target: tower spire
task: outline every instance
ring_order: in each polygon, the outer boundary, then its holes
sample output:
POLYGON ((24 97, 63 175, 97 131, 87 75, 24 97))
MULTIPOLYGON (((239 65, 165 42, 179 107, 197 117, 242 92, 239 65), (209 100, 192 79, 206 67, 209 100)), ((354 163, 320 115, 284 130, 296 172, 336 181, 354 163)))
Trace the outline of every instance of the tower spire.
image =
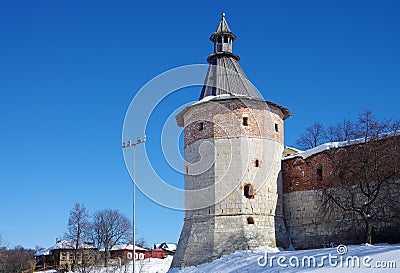
POLYGON ((236 39, 236 35, 232 33, 225 18, 225 13, 222 13, 222 17, 216 30, 210 37, 210 39, 214 44, 214 52, 206 59, 210 64, 209 68, 202 90, 199 100, 200 100, 208 96, 229 95, 234 96, 242 96, 254 99, 262 99, 260 95, 247 78, 239 64, 240 57, 233 53, 232 52, 232 42, 236 39))
POLYGON ((236 37, 231 31, 225 18, 225 13, 221 13, 222 16, 218 26, 215 32, 210 36, 210 40, 215 43, 214 44, 214 53, 225 52, 233 53, 232 52, 232 43, 236 38, 236 37))

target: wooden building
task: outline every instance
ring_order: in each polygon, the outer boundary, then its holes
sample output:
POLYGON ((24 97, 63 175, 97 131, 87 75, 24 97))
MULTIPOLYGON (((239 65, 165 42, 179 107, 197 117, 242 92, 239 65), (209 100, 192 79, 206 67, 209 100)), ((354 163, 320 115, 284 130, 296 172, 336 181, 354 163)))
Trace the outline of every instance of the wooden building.
POLYGON ((35 267, 36 270, 41 270, 54 269, 62 271, 63 270, 67 271, 72 270, 76 254, 76 266, 81 266, 83 265, 96 264, 98 249, 91 244, 87 243, 80 243, 77 250, 76 248, 76 244, 73 242, 65 240, 59 240, 56 244, 46 249, 41 250, 35 253, 36 266, 35 267))

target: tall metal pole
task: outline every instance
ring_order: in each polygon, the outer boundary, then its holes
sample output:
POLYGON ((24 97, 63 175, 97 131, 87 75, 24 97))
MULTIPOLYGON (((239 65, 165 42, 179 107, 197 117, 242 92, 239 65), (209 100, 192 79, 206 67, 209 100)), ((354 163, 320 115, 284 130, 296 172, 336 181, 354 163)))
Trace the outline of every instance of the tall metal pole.
POLYGON ((136 261, 136 250, 135 252, 136 244, 136 145, 137 144, 133 145, 133 242, 132 263, 132 273, 135 273, 136 261))
POLYGON ((133 194, 133 266, 132 273, 135 273, 136 258, 135 255, 136 237, 136 143, 134 146, 134 175, 133 194))
POLYGON ((135 273, 135 267, 136 263, 135 254, 136 231, 136 145, 146 142, 146 137, 145 135, 143 139, 139 138, 137 138, 136 143, 134 143, 130 141, 128 141, 127 145, 124 141, 121 148, 128 148, 133 146, 134 150, 134 159, 133 166, 134 164, 133 175, 133 244, 133 254, 132 273, 135 273))

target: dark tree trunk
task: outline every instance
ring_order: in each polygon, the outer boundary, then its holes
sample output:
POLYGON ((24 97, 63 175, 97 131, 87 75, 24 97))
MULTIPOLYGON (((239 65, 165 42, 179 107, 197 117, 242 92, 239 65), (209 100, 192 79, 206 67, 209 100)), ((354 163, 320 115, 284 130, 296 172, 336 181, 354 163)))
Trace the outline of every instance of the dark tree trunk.
POLYGON ((371 219, 367 219, 365 220, 366 226, 366 243, 371 244, 372 244, 372 235, 373 235, 372 233, 373 227, 371 219))

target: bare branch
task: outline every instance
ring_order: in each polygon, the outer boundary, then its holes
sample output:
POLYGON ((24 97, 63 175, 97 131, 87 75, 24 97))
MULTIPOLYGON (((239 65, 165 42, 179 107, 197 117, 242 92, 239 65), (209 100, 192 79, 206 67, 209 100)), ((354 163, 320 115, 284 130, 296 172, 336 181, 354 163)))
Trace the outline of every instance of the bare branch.
POLYGON ((324 208, 330 208, 333 204, 342 210, 356 213, 364 220, 366 227, 366 242, 372 243, 372 236, 373 226, 376 221, 389 218, 385 216, 400 212, 399 202, 387 197, 390 187, 397 187, 397 192, 399 185, 395 182, 399 177, 400 155, 398 130, 400 126, 400 122, 387 120, 380 123, 369 109, 360 114, 355 125, 345 119, 342 124, 327 128, 327 139, 336 141, 349 140, 348 136, 354 136, 363 140, 361 142, 324 152, 332 169, 331 175, 326 178, 321 190, 324 208))
POLYGON ((310 149, 315 147, 323 143, 326 139, 326 134, 325 132, 322 124, 317 122, 313 124, 313 126, 306 128, 306 131, 300 135, 300 138, 296 141, 296 145, 303 149, 310 149))
POLYGON ((113 246, 124 241, 128 241, 130 235, 132 231, 132 225, 130 221, 126 216, 122 214, 117 210, 106 209, 104 210, 98 211, 94 214, 93 221, 93 236, 99 248, 102 247, 104 248, 104 261, 106 267, 107 265, 109 252, 113 246))

